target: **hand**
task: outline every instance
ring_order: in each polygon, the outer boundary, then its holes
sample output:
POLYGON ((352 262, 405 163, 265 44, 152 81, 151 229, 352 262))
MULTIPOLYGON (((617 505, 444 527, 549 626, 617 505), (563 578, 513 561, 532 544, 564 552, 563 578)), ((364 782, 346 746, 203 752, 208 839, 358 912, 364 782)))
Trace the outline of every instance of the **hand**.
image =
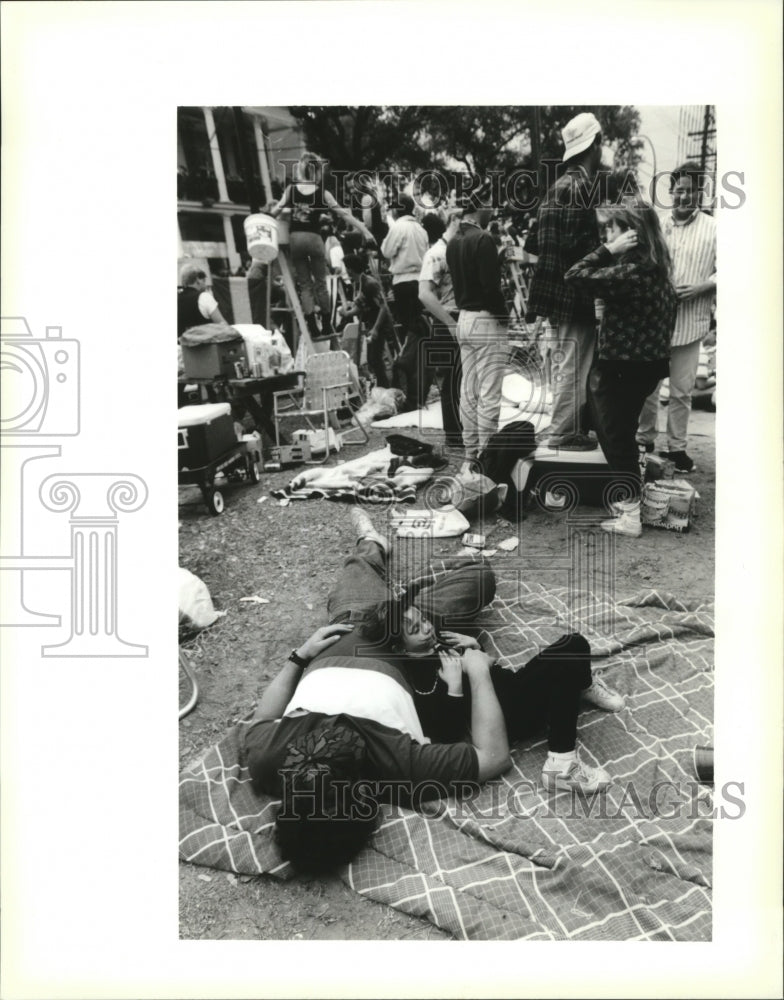
POLYGON ((449 694, 454 696, 462 695, 462 662, 460 657, 457 652, 450 650, 439 650, 439 658, 441 662, 441 666, 438 671, 438 675, 447 685, 449 694))
POLYGON ((632 230, 627 230, 611 241, 605 244, 606 248, 616 257, 637 246, 638 242, 637 234, 632 230))
POLYGON ((340 637, 353 631, 354 626, 350 624, 336 624, 320 627, 297 650, 297 654, 304 659, 311 660, 317 655, 335 643, 340 637))
POLYGON ((479 642, 475 638, 459 633, 448 631, 441 631, 440 636, 444 643, 450 646, 461 647, 464 652, 467 649, 481 649, 479 642))
POLYGON ((695 284, 682 284, 676 286, 676 294, 679 300, 684 301, 694 298, 702 293, 702 286, 695 284))
POLYGON ((470 679, 488 675, 490 666, 494 663, 494 659, 479 649, 467 649, 463 655, 462 660, 463 669, 470 679))

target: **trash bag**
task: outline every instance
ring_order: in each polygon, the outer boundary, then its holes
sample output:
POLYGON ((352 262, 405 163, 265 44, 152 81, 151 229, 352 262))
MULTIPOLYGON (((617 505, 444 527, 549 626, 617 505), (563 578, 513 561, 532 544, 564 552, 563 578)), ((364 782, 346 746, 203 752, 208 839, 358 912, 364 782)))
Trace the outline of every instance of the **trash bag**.
POLYGON ((178 600, 180 626, 201 629, 213 624, 219 618, 225 615, 226 611, 216 611, 213 605, 208 588, 204 582, 185 568, 180 567, 179 591, 178 600))

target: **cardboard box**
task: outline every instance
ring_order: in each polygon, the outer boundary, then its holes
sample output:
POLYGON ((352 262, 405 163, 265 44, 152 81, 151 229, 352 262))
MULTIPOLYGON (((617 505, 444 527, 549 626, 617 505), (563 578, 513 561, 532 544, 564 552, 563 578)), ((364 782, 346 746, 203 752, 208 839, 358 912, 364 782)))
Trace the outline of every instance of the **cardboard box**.
POLYGON ((183 364, 186 377, 203 378, 213 378, 217 377, 236 378, 235 363, 240 362, 247 367, 247 355, 244 339, 239 338, 235 340, 191 346, 182 345, 183 364))

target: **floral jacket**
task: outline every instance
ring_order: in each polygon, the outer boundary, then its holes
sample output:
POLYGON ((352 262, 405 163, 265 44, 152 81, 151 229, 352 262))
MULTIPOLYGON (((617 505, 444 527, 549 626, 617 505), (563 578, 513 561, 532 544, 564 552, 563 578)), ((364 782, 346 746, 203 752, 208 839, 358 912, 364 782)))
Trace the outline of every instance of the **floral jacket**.
POLYGON ((649 260, 641 259, 633 250, 616 259, 603 244, 572 266, 565 274, 566 283, 589 290, 594 297, 604 301, 604 310, 598 336, 597 359, 607 361, 652 361, 668 358, 677 309, 677 298, 669 278, 649 260))

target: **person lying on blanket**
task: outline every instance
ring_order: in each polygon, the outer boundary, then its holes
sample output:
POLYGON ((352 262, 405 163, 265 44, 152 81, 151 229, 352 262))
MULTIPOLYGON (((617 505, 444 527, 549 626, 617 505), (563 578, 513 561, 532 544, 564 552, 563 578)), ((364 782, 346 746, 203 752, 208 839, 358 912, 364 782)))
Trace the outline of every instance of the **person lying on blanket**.
POLYGON ((354 507, 351 514, 358 538, 354 552, 347 558, 327 600, 330 624, 316 631, 292 656, 263 694, 245 739, 245 756, 255 789, 284 799, 276 824, 276 837, 283 857, 302 870, 323 871, 352 859, 376 826, 376 798, 408 806, 456 793, 502 774, 510 765, 508 739, 518 740, 548 729, 549 754, 542 775, 545 787, 600 790, 611 782, 604 769, 586 766, 576 753, 576 722, 581 696, 607 710, 619 710, 624 700, 591 675, 588 642, 578 634, 564 636, 516 672, 499 668, 472 637, 442 628, 449 621, 467 621, 492 600, 496 589, 492 569, 481 561, 465 560, 439 578, 415 582, 402 597, 393 598, 386 583, 387 544, 365 513, 354 507))

